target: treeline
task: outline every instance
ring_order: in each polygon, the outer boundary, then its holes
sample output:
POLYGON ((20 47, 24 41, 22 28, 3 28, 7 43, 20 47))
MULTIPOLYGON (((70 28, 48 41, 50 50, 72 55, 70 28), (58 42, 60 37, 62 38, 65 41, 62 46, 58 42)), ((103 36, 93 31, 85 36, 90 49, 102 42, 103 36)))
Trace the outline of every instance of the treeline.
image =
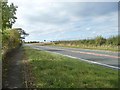
POLYGON ((1 2, 1 4, 0 4, 2 8, 2 28, 1 32, 2 36, 1 34, 2 38, 2 51, 3 55, 10 51, 11 51, 16 48, 20 46, 22 42, 22 39, 21 34, 24 34, 22 35, 26 34, 25 31, 20 28, 13 29, 12 27, 13 25, 16 21, 17 17, 15 16, 16 14, 17 8, 19 8, 12 3, 9 5, 8 6, 8 2, 1 2))
POLYGON ((83 45, 90 46, 88 45, 95 46, 100 46, 104 45, 115 46, 119 46, 120 44, 120 35, 116 35, 118 36, 113 36, 107 39, 101 36, 97 36, 97 37, 93 39, 89 39, 77 40, 63 41, 54 41, 54 44, 58 45, 57 44, 69 45, 73 46, 71 45, 83 45))
POLYGON ((42 43, 38 41, 27 41, 29 42, 24 42, 27 43, 42 43))

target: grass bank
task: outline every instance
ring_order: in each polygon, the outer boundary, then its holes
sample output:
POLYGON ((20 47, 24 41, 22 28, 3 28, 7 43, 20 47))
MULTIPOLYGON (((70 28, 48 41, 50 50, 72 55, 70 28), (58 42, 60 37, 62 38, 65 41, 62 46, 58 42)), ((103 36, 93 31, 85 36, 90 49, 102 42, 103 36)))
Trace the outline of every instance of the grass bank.
MULTIPOLYGON (((98 50, 103 50, 116 52, 120 51, 118 46, 110 46, 104 45, 100 46, 86 45, 72 45, 66 44, 68 45, 62 44, 44 44, 46 45, 53 46, 57 46, 71 48, 76 48, 85 49, 98 50)), ((38 45, 38 44, 37 43, 37 45, 38 45)))
POLYGON ((30 47, 25 47, 25 53, 28 59, 30 66, 31 64, 31 69, 33 76, 35 79, 35 83, 34 83, 36 87, 41 88, 114 88, 118 87, 118 71, 116 70, 111 69, 96 65, 87 63, 76 59, 74 59, 60 55, 56 54, 54 54, 43 51, 31 49, 30 47))
POLYGON ((80 45, 76 45, 72 44, 74 45, 68 44, 64 44, 60 43, 62 44, 48 43, 42 43, 44 44, 36 43, 31 43, 35 45, 46 46, 57 46, 61 47, 72 48, 85 49, 98 50, 102 50, 116 52, 120 52, 119 46, 103 45, 99 46, 91 45, 86 45, 82 44, 80 45))

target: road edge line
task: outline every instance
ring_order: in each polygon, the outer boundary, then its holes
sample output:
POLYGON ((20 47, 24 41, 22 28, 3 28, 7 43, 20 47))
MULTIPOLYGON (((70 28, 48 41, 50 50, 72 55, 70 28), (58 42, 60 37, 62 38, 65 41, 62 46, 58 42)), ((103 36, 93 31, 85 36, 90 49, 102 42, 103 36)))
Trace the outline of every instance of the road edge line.
POLYGON ((114 69, 120 70, 120 68, 118 67, 112 66, 107 64, 103 64, 98 62, 90 61, 86 59, 79 58, 68 55, 65 55, 60 53, 54 52, 43 50, 37 47, 33 48, 39 50, 40 50, 51 53, 58 54, 64 56, 66 56, 72 58, 78 59, 82 61, 89 62, 87 63, 92 63, 98 65, 108 67, 114 69))
POLYGON ((68 55, 66 55, 59 53, 49 51, 45 51, 48 52, 58 54, 64 56, 66 56, 71 58, 78 59, 82 61, 84 61, 90 63, 96 64, 99 65, 104 66, 115 69, 120 70, 120 68, 118 67, 112 66, 107 64, 103 64, 98 62, 90 61, 86 59, 79 58, 68 55))

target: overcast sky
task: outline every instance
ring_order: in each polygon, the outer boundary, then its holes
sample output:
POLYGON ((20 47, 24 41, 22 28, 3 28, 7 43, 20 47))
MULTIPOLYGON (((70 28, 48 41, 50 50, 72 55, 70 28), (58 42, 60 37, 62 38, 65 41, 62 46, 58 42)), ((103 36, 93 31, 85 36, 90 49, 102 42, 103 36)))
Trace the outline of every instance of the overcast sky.
MULTIPOLYGON (((78 39, 91 38, 101 35, 104 37, 108 37, 119 34, 118 33, 118 3, 116 2, 57 2, 49 1, 49 2, 45 0, 47 2, 43 2, 40 0, 8 0, 9 3, 13 2, 14 4, 18 6, 17 13, 17 18, 16 22, 13 27, 20 27, 30 34, 27 38, 26 36, 26 41, 32 41, 34 40, 39 41, 48 40, 46 41, 61 40, 69 40, 78 39)), ((108 0, 111 1, 116 1, 114 0, 108 0)))

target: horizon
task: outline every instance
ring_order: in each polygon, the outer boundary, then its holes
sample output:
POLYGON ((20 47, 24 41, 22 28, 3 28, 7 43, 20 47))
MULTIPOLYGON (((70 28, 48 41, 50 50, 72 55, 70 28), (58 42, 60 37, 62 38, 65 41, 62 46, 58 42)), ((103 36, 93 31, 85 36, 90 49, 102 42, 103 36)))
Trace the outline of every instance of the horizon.
MULTIPOLYGON (((24 41, 27 42, 37 42, 42 43, 47 42, 47 43, 51 42, 64 41, 73 41, 86 40, 93 40, 97 37, 100 37, 98 36, 91 38, 78 39, 72 39, 66 40, 68 39, 64 40, 57 40, 51 41, 53 40, 49 41, 46 40, 44 41, 45 40, 41 41, 34 40, 32 41, 24 41)), ((108 39, 113 37, 120 36, 120 35, 113 35, 111 36, 106 38, 102 36, 104 39, 108 39)))

